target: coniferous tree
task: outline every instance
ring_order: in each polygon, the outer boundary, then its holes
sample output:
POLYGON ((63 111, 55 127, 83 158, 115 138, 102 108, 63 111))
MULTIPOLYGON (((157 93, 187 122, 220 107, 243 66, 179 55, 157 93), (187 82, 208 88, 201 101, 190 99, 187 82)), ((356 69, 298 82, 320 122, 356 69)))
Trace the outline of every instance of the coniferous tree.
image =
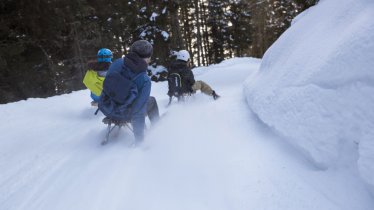
POLYGON ((170 30, 171 34, 170 39, 170 49, 173 50, 178 50, 185 49, 186 45, 185 40, 182 35, 181 22, 181 0, 171 0, 168 5, 170 17, 170 30))
POLYGON ((316 4, 319 0, 195 0, 191 1, 175 0, 156 0, 152 1, 124 0, 114 0, 110 1, 98 0, 45 0, 27 1, 8 0, 0 2, 0 103, 4 103, 32 97, 45 97, 77 90, 84 88, 82 80, 86 70, 86 64, 88 60, 96 58, 97 51, 103 47, 111 49, 116 59, 127 52, 133 41, 144 38, 154 44, 154 65, 161 64, 167 66, 170 60, 169 51, 174 50, 187 49, 191 54, 192 63, 196 65, 206 65, 219 62, 225 59, 236 56, 248 56, 261 57, 268 48, 290 25, 292 18, 305 9, 316 4))
POLYGON ((230 43, 229 47, 231 52, 233 52, 233 56, 249 56, 249 49, 252 43, 251 25, 249 24, 251 20, 251 12, 249 7, 249 3, 245 1, 237 1, 233 0, 235 1, 230 1, 231 6, 230 7, 230 12, 228 16, 229 22, 229 35, 228 39, 230 43))
POLYGON ((208 10, 210 15, 209 16, 207 23, 208 27, 210 27, 210 33, 209 35, 211 42, 210 48, 208 54, 212 55, 212 59, 214 63, 218 63, 222 61, 224 58, 224 50, 225 42, 224 38, 226 37, 227 28, 227 24, 224 13, 225 3, 225 1, 217 0, 209 0, 208 3, 208 10))

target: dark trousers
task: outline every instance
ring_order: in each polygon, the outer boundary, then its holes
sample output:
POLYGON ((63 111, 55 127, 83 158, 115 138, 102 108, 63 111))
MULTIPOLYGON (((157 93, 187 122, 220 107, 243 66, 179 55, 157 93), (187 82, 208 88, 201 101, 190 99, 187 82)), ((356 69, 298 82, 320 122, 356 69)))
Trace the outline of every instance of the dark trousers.
POLYGON ((150 96, 148 100, 147 107, 147 115, 149 118, 152 125, 154 125, 158 121, 160 117, 159 115, 159 111, 156 99, 152 96, 150 96))

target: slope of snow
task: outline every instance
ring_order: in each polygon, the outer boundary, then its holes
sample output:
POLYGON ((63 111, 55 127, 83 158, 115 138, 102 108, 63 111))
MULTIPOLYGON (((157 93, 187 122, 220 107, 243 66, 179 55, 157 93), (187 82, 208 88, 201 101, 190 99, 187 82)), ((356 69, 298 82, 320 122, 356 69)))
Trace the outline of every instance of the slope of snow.
POLYGON ((248 109, 242 87, 245 78, 257 70, 260 64, 259 60, 244 58, 227 60, 221 64, 194 70, 198 78, 208 82, 222 97, 216 101, 200 93, 179 104, 175 102, 167 108, 167 83, 153 83, 152 95, 156 96, 163 117, 159 124, 149 129, 144 144, 138 148, 129 148, 133 138, 128 130, 123 129, 119 136, 104 146, 99 145, 105 133, 105 125, 101 123, 102 115, 93 115, 95 109, 89 106, 90 99, 88 90, 75 92, 71 94, 42 99, 32 99, 0 106, 1 123, 0 130, 0 210, 7 210, 103 210, 125 209, 138 210, 207 210, 294 209, 371 210, 374 206, 374 202, 362 183, 351 170, 337 169, 326 171, 318 170, 297 151, 282 142, 282 138, 274 134, 262 124, 248 109))
POLYGON ((367 182, 374 194, 374 70, 374 2, 370 0, 324 0, 300 16, 293 24, 273 45, 265 54, 259 71, 247 79, 245 89, 249 106, 264 123, 271 127, 306 156, 315 162, 319 168, 340 167, 350 167, 354 170, 358 166, 362 178, 367 182))

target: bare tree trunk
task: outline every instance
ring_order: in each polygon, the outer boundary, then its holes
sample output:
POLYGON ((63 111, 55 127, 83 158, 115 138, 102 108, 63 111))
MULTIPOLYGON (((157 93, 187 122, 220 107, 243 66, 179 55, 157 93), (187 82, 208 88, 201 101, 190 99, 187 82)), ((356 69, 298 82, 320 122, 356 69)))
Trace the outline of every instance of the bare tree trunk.
POLYGON ((199 0, 194 0, 195 12, 196 16, 197 38, 196 45, 197 51, 197 58, 198 66, 202 65, 201 64, 201 58, 202 48, 201 43, 202 45, 201 38, 201 34, 200 13, 199 0))
POLYGON ((204 25, 203 30, 204 31, 203 36, 204 43, 205 63, 203 64, 207 65, 212 63, 211 60, 211 58, 209 54, 210 45, 209 38, 209 33, 207 25, 207 8, 204 2, 201 3, 202 9, 202 13, 203 27, 204 25))
POLYGON ((81 51, 81 47, 80 46, 78 33, 76 27, 76 23, 78 22, 76 22, 72 23, 72 24, 74 32, 74 38, 76 51, 78 55, 78 58, 80 70, 80 76, 82 80, 84 75, 84 70, 83 68, 84 62, 81 51))
POLYGON ((186 45, 184 40, 182 37, 181 29, 180 26, 180 22, 178 12, 179 14, 179 8, 180 8, 178 4, 171 1, 170 4, 171 4, 169 8, 170 8, 170 12, 171 32, 171 49, 177 49, 175 50, 185 49, 185 45, 186 45))
POLYGON ((191 36, 192 32, 191 27, 190 16, 188 11, 188 5, 184 5, 186 6, 182 8, 183 24, 184 34, 184 38, 186 41, 186 47, 189 52, 190 52, 191 56, 191 63, 194 63, 193 52, 192 40, 191 36))
POLYGON ((266 20, 266 12, 265 7, 264 0, 260 1, 256 0, 252 5, 252 13, 253 18, 251 24, 252 24, 254 29, 253 34, 253 43, 252 47, 251 54, 256 57, 261 57, 264 53, 264 48, 266 36, 265 34, 266 20))
POLYGON ((206 15, 206 11, 205 6, 203 1, 200 1, 200 8, 201 8, 200 12, 202 27, 201 26, 202 34, 202 38, 201 36, 202 41, 202 45, 201 47, 203 56, 202 57, 202 62, 204 66, 207 65, 208 61, 207 51, 207 47, 209 44, 207 37, 206 39, 206 34, 208 34, 206 23, 206 19, 207 19, 206 15))

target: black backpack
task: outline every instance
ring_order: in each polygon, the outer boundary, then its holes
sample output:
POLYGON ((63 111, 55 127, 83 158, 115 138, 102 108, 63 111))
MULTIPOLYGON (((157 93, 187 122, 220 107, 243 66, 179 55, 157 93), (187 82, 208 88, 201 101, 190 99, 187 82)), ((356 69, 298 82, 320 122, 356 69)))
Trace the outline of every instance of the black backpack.
POLYGON ((176 73, 173 73, 169 74, 167 79, 168 81, 168 93, 169 97, 173 97, 174 96, 178 98, 183 94, 182 91, 182 80, 180 74, 176 73))

